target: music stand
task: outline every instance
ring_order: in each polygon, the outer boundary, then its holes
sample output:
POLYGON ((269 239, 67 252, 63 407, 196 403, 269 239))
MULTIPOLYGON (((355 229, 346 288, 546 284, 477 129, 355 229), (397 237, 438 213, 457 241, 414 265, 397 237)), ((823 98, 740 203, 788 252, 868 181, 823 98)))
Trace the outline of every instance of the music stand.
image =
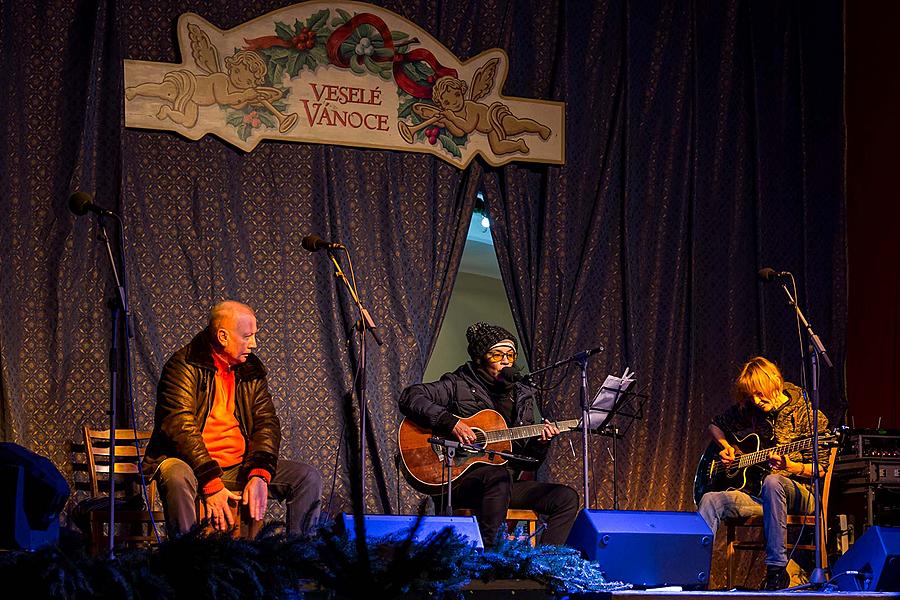
POLYGON ((618 510, 617 444, 618 440, 623 438, 633 425, 635 421, 643 419, 643 405, 648 397, 645 393, 631 392, 636 380, 628 378, 628 369, 622 378, 608 376, 603 386, 599 389, 589 410, 588 423, 588 429, 596 434, 611 438, 612 442, 613 490, 613 510, 618 510), (639 399, 638 403, 634 407, 634 399, 639 399))

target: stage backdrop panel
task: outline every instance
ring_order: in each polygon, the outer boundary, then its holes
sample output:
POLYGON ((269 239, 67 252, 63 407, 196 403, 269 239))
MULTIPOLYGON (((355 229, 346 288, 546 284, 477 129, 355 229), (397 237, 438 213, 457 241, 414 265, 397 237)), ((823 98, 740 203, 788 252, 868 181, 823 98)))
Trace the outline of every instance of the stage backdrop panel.
MULTIPOLYGON (((106 365, 110 274, 91 219, 69 214, 65 201, 75 188, 93 192, 97 203, 121 212, 127 223, 129 275, 135 323, 133 352, 136 423, 150 427, 155 380, 166 357, 201 327, 210 304, 234 296, 259 310, 260 356, 268 367, 284 430, 284 456, 312 461, 329 479, 337 465, 337 489, 325 505, 335 513, 350 505, 346 454, 338 455, 356 421, 343 408, 353 378, 352 312, 324 256, 302 252, 299 241, 310 232, 348 244, 364 298, 379 323, 385 346, 370 349, 370 510, 397 510, 393 461, 397 394, 423 374, 452 288, 476 188, 484 189, 504 283, 529 364, 535 368, 602 343, 608 350, 592 361, 589 378, 595 388, 607 372, 633 367, 650 397, 643 420, 628 433, 619 450, 621 505, 628 509, 690 510, 691 481, 710 418, 730 403, 728 388, 739 364, 759 352, 779 361, 788 379, 799 382, 799 349, 794 322, 778 289, 757 284, 755 271, 764 265, 796 273, 802 305, 839 366, 823 375, 823 407, 835 423, 840 416, 846 308, 843 159, 841 3, 726 2, 668 3, 501 1, 377 2, 423 27, 463 61, 495 46, 507 51, 510 66, 504 94, 566 102, 566 166, 486 166, 476 160, 464 172, 425 155, 269 142, 246 154, 212 138, 191 142, 169 133, 123 130, 122 59, 179 62, 172 38, 177 15, 193 11, 223 30, 285 5, 278 1, 210 3, 176 0, 80 3, 59 0, 3 11, 0 83, 13 92, 0 95, 0 179, 5 183, 6 215, 0 233, 0 397, 3 437, 51 457, 67 473, 68 445, 82 422, 103 424, 108 392, 106 365)), ((606 441, 593 441, 594 508, 610 508, 612 492, 606 441)), ((547 475, 580 489, 580 462, 565 441, 555 444, 547 475)), ((566 418, 576 410, 577 378, 572 370, 543 401, 547 411, 566 418)), ((402 509, 412 511, 418 498, 400 484, 402 509)))

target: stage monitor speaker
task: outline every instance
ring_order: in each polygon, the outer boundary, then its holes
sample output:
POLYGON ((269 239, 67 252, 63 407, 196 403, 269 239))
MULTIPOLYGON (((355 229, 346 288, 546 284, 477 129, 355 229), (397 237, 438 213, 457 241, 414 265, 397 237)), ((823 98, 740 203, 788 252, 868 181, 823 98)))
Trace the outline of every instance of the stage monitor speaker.
POLYGON ((706 589, 709 581, 713 536, 705 521, 694 512, 582 510, 576 519, 566 544, 580 550, 588 560, 597 562, 608 580, 626 582, 642 588, 677 586, 687 589, 706 589))
POLYGON ((35 550, 43 546, 55 543, 59 537, 59 514, 68 499, 70 490, 63 476, 50 460, 13 443, 1 442, 0 447, 0 548, 10 550, 35 550))
MULTIPOLYGON (((433 533, 438 532, 448 527, 481 550, 485 549, 475 516, 463 517, 396 515, 365 515, 364 518, 367 541, 391 535, 407 536, 420 518, 418 529, 415 533, 415 541, 421 541, 433 533)), ((355 535, 354 518, 352 514, 342 513, 343 526, 352 539, 355 535)))
POLYGON ((831 583, 843 591, 860 591, 895 592, 900 591, 900 528, 892 527, 872 526, 837 560, 832 569, 831 583))

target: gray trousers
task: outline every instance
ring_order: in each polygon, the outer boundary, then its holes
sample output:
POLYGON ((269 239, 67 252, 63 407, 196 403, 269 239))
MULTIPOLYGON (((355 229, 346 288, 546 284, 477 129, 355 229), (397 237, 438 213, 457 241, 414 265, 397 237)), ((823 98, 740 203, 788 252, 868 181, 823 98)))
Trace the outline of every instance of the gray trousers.
MULTIPOLYGON (((320 509, 322 488, 322 476, 316 468, 304 463, 279 459, 274 476, 268 486, 269 497, 286 503, 286 516, 288 532, 294 534, 309 533, 317 523, 320 509)), ((183 461, 177 458, 168 458, 160 464, 153 478, 157 481, 166 519, 168 534, 173 537, 189 531, 197 523, 196 500, 198 493, 198 483, 192 469, 183 461)), ((239 465, 225 470, 222 478, 226 488, 235 491, 242 491, 246 481, 241 479, 241 469, 239 465)))

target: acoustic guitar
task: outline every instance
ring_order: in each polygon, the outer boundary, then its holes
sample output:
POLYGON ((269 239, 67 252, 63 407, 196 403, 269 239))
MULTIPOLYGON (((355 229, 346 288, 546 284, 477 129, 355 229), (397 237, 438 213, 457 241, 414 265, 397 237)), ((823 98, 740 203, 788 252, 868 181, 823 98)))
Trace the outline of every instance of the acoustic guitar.
MULTIPOLYGON (((480 463, 503 466, 508 460, 490 451, 512 452, 512 440, 540 437, 544 424, 538 424, 508 428, 501 414, 493 410, 487 409, 460 420, 475 431, 476 439, 471 445, 486 451, 477 453, 461 448, 457 449, 452 464, 450 480, 454 481, 474 465, 480 463)), ((441 494, 446 483, 445 448, 438 444, 433 444, 428 441, 434 434, 430 429, 419 426, 405 417, 398 430, 398 443, 402 468, 410 484, 418 491, 429 494, 441 494)), ((580 426, 580 419, 554 422, 560 432, 569 431, 580 426)))
MULTIPOLYGON (((711 442, 704 452, 699 462, 694 480, 694 500, 698 506, 703 495, 708 492, 738 490, 759 498, 763 481, 769 473, 768 458, 771 453, 784 455, 812 448, 812 436, 772 447, 763 447, 760 437, 756 434, 750 434, 742 438, 729 435, 729 443, 736 448, 736 459, 730 466, 725 466, 718 453, 723 449, 716 441, 711 442)), ((830 447, 838 445, 842 429, 819 433, 819 443, 821 447, 830 447)))

